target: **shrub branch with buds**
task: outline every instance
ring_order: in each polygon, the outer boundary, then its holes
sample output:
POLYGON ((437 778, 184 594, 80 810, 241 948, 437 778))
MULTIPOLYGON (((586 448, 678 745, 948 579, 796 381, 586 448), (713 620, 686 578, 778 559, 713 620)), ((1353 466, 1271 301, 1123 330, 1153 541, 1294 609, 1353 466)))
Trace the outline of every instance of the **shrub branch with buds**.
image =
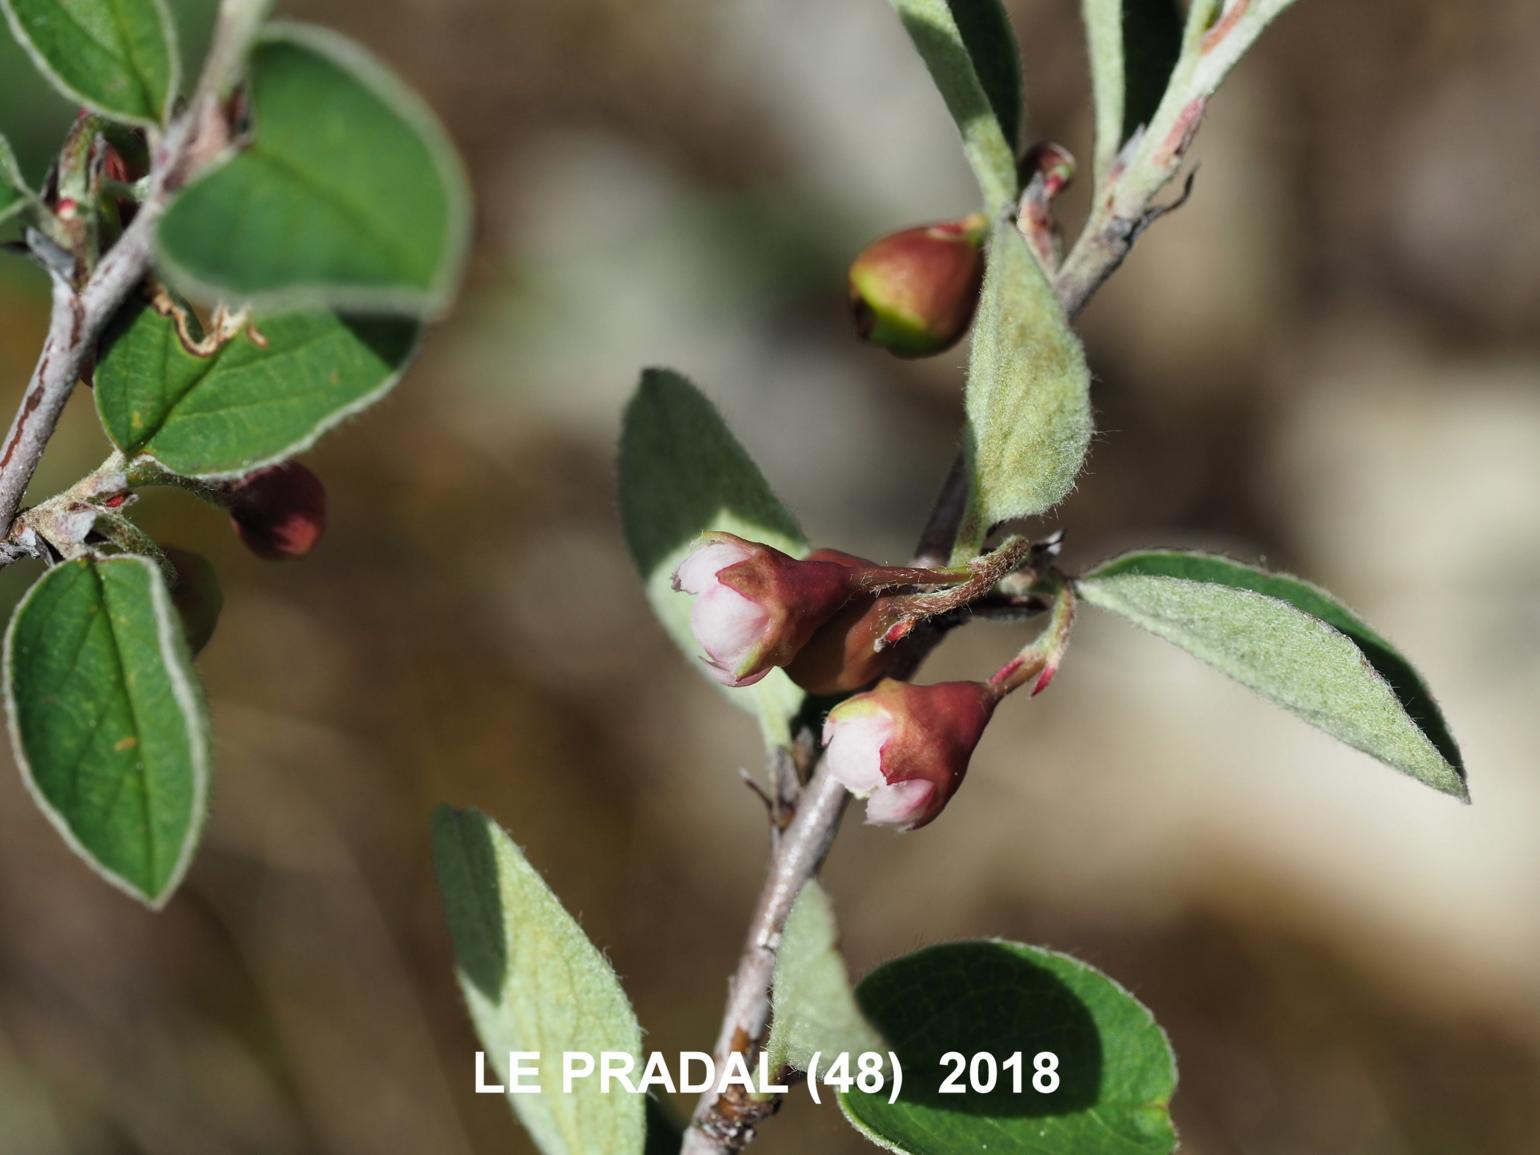
MULTIPOLYGON (((1100 1071, 1069 1104, 1027 1113, 985 1095, 960 1108, 923 1094, 888 1097, 833 1078, 841 1108, 856 1130, 887 1150, 926 1155, 982 1150, 1166 1155, 1176 1144, 1167 1108, 1176 1082, 1167 1038, 1125 989, 1078 962, 1039 948, 994 940, 935 947, 882 966, 852 990, 837 950, 830 904, 816 882, 850 797, 864 799, 868 822, 914 832, 904 851, 924 854, 929 825, 948 809, 967 822, 967 769, 991 719, 1013 693, 1041 694, 1063 664, 1079 606, 1088 605, 1134 621, 1363 752, 1445 794, 1466 798, 1464 764, 1434 701, 1413 668, 1341 602, 1301 580, 1210 555, 1163 550, 1133 552, 1073 574, 1059 566, 1060 533, 1034 540, 1021 523, 1058 512, 1083 468, 1092 434, 1091 369, 1070 321, 1150 225, 1192 193, 1192 175, 1166 199, 1220 81, 1290 0, 1192 0, 1184 13, 1173 3, 1083 0, 1096 122, 1090 219, 1066 248, 1054 204, 1077 170, 1069 151, 1048 140, 1023 145, 1020 56, 999 0, 891 0, 955 121, 980 189, 980 210, 958 221, 898 229, 853 258, 848 284, 857 337, 903 358, 943 352, 972 329, 959 450, 907 566, 883 567, 835 549, 814 549, 705 397, 678 373, 649 369, 624 416, 619 501, 628 544, 659 620, 685 653, 759 721, 767 746, 768 871, 729 990, 714 1057, 767 1061, 780 1080, 834 1054, 899 1046, 906 1064, 935 1067, 943 1051, 1051 1051, 1100 1055, 1100 1071), (935 683, 914 680, 925 658, 951 631, 974 622, 1037 623, 1012 660, 986 678, 935 683), (1048 985, 1069 1003, 1032 997, 1048 985), (1065 1026, 1066 1004, 1088 1027, 1065 1026)), ((443 810, 436 828, 441 877, 472 1016, 488 1046, 528 1042, 516 964, 481 972, 486 938, 504 926, 566 942, 575 974, 604 988, 612 1014, 571 1033, 567 1045, 637 1045, 638 1028, 609 966, 547 893, 525 900, 527 865, 508 836, 480 813, 443 810)), ((679 1146, 688 1155, 741 1151, 780 1103, 779 1095, 729 1087, 707 1091, 681 1134, 625 1096, 564 1101, 559 1135, 544 1102, 514 1096, 514 1108, 549 1155, 679 1146)))
POLYGON ((208 560, 152 540, 130 517, 143 488, 173 485, 224 509, 242 543, 263 559, 300 559, 315 547, 326 524, 323 482, 293 458, 338 422, 382 396, 409 366, 423 324, 445 310, 457 284, 466 244, 467 194, 458 159, 420 100, 359 46, 320 28, 269 21, 266 0, 223 0, 199 79, 182 90, 175 25, 161 0, 0 0, 9 30, 52 85, 82 108, 48 173, 34 191, 0 138, 0 218, 20 227, 14 252, 41 265, 53 282, 50 331, 0 449, 0 566, 32 559, 45 570, 17 607, 5 637, 4 684, 13 744, 31 794, 71 848, 112 883, 155 908, 169 900, 194 857, 211 789, 211 738, 192 656, 210 642, 223 599, 208 560), (23 506, 32 477, 78 382, 88 385, 111 451, 104 464, 64 491, 23 506))

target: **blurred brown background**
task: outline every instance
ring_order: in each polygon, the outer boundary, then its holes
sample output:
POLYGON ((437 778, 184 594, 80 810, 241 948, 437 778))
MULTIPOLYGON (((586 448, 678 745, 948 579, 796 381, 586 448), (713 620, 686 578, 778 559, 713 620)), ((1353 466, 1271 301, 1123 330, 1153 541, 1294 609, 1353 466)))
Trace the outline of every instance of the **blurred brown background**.
MULTIPOLYGON (((216 514, 172 494, 141 506, 158 536, 211 554, 224 572, 227 613, 204 660, 219 757, 212 823, 185 888, 164 915, 144 913, 76 863, 9 773, 0 774, 0 1151, 22 1155, 453 1155, 531 1150, 500 1098, 471 1094, 471 1053, 427 856, 427 817, 437 801, 482 805, 505 824, 616 964, 656 1049, 707 1047, 763 862, 763 817, 735 773, 759 762, 753 724, 724 706, 652 624, 619 541, 610 464, 620 407, 642 364, 675 364, 712 393, 817 541, 899 560, 955 445, 962 350, 921 365, 899 364, 851 340, 841 298, 845 263, 874 234, 971 209, 973 191, 944 112, 885 3, 803 0, 324 0, 285 9, 355 34, 423 89, 465 152, 479 195, 478 247, 461 305, 399 391, 311 455, 331 489, 333 529, 310 564, 275 569, 245 557, 216 514)), ((1077 952, 1132 987, 1170 1030, 1182 1064, 1175 1116, 1194 1155, 1524 1155, 1540 1127, 1539 609, 1540 561, 1540 8, 1523 0, 1460 7, 1429 0, 1302 0, 1231 80, 1202 131, 1193 201, 1152 231, 1082 321, 1098 384, 1100 438, 1082 487, 1061 512, 1075 564, 1132 544, 1204 544, 1289 569, 1334 589, 1404 648, 1431 680, 1467 753, 1475 804, 1467 810, 1336 745, 1153 639, 1089 614, 1053 692, 1002 711, 947 818, 909 839, 850 825, 828 869, 855 970, 934 939, 997 934, 1077 952)), ((1089 156, 1086 76, 1073 0, 1012 3, 1025 48, 1032 130, 1089 156)), ((0 47, 0 124, 36 178, 71 111, 44 92, 8 42, 0 47)), ((0 382, 18 396, 45 327, 42 276, 12 259, 0 266, 0 382)), ((867 1151, 833 1112, 798 1097, 762 1134, 764 1152, 867 1151)), ((105 455, 86 397, 77 398, 35 492, 66 484, 105 455)), ((1016 636, 979 627, 949 644, 931 672, 982 674, 1013 649, 1016 636)), ((186 0, 187 52, 195 54, 211 5, 186 0)), ((7 605, 33 574, 0 574, 7 605)))

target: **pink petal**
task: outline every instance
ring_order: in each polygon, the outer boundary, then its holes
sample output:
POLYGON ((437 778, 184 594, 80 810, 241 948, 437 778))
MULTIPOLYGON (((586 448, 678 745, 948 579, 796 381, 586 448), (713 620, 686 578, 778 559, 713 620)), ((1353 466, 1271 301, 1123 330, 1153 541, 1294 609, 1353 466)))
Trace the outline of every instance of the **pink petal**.
POLYGON ((688 593, 701 594, 716 586, 716 574, 722 569, 747 559, 752 556, 749 550, 742 545, 730 542, 710 541, 695 549, 680 565, 674 574, 674 587, 688 593))
POLYGON ((854 795, 864 798, 884 785, 886 780, 882 770, 881 750, 892 732, 893 721, 886 712, 876 710, 868 712, 855 713, 842 718, 831 717, 825 727, 826 757, 831 774, 854 795))
POLYGON ((739 670, 760 646, 769 623, 769 615, 763 607, 729 587, 718 584, 698 596, 691 609, 691 627, 694 635, 712 665, 731 671, 739 670))
POLYGON ((867 804, 866 818, 867 824, 880 825, 911 826, 920 821, 929 805, 935 789, 932 783, 922 780, 909 780, 880 787, 872 794, 867 804))

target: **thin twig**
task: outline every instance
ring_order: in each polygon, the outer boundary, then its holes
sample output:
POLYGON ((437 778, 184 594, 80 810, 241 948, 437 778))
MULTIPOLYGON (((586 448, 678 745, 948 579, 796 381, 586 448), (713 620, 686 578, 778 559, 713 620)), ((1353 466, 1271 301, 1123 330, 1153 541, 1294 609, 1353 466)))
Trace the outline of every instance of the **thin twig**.
MULTIPOLYGON (((209 126, 218 122, 217 99, 244 61, 245 49, 266 6, 261 0, 224 0, 209 63, 193 103, 167 130, 156 151, 147 193, 132 223, 97 266, 78 293, 71 287, 70 278, 49 264, 54 287, 49 333, 0 452, 0 535, 8 539, 24 495, 72 391, 108 322, 149 270, 154 229, 171 196, 212 154, 208 142, 209 126)), ((0 566, 14 559, 13 551, 0 551, 0 566)))
MULTIPOLYGON (((1148 131, 1130 142, 1097 194, 1090 220, 1052 278, 1064 314, 1073 318, 1124 259, 1143 229, 1170 208, 1153 207, 1155 198, 1179 170, 1203 116, 1209 94, 1280 3, 1263 0, 1264 13, 1188 51, 1148 131)), ((820 869, 837 831, 849 795, 821 764, 803 793, 797 814, 774 850, 747 941, 729 988, 729 997, 715 1053, 719 1068, 732 1050, 750 1057, 765 1043, 770 1010, 770 990, 781 933, 795 898, 820 869)), ((708 1091, 698 1102, 680 1155, 734 1155, 754 1138, 754 1123, 773 1112, 774 1104, 708 1091)), ((916 549, 915 566, 939 565, 947 560, 965 509, 969 481, 966 459, 960 452, 949 470, 916 549)), ((921 624, 905 642, 896 676, 907 678, 946 632, 940 622, 921 624)))

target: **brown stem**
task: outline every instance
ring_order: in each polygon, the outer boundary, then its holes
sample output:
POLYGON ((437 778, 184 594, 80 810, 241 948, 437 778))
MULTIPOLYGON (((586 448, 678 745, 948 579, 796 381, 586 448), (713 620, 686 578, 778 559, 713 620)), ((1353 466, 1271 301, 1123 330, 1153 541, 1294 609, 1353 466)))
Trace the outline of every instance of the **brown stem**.
MULTIPOLYGON (((1120 264, 1143 229, 1165 210, 1151 207, 1155 197, 1177 171, 1205 110, 1206 97, 1256 32, 1248 28, 1248 37, 1229 36, 1224 60, 1189 67, 1167 96, 1150 127, 1156 135, 1133 144, 1101 188, 1087 226, 1053 276, 1054 289, 1067 316, 1073 317, 1120 264)), ((734 1049, 751 1057, 765 1042, 776 953, 785 919, 802 887, 817 875, 835 835, 848 795, 821 766, 803 793, 798 812, 774 852, 744 950, 733 978, 716 1053, 719 1065, 734 1049)), ((680 1155, 733 1155, 753 1139, 755 1122, 774 1111, 774 1105, 708 1092, 699 1100, 680 1155)), ((960 451, 948 472, 917 546, 914 565, 923 567, 947 564, 968 504, 968 468, 960 451)), ((894 677, 909 677, 945 632, 940 618, 921 623, 908 635, 894 677)))
MULTIPOLYGON (((257 13, 265 6, 252 0, 224 0, 210 61, 192 106, 171 124, 157 148, 147 194, 134 220, 77 292, 72 283, 71 270, 49 267, 54 283, 50 328, 38 361, 0 451, 0 535, 8 539, 23 497, 75 384, 85 368, 103 329, 150 267, 153 229, 173 193, 208 154, 207 139, 211 105, 231 75, 214 75, 215 69, 238 69, 257 24, 257 13)), ((15 558, 14 552, 0 550, 0 565, 15 558)))

